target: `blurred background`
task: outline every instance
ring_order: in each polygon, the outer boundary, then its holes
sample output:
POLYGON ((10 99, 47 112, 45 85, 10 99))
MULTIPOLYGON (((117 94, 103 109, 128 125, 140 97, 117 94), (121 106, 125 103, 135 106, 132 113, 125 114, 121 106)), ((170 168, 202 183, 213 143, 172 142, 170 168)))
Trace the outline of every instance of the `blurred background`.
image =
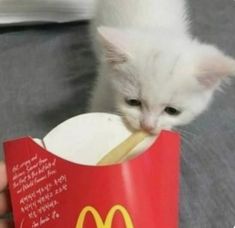
MULTIPOLYGON (((78 1, 70 0, 65 3, 60 0, 52 0, 48 6, 48 1, 26 1, 18 2, 2 0, 0 4, 0 136, 0 142, 11 139, 28 135, 41 138, 54 127, 69 118, 79 114, 85 112, 87 102, 96 74, 96 62, 92 50, 88 28, 93 9, 93 1, 78 1)), ((180 228, 230 228, 235 226, 235 80, 231 80, 231 84, 225 88, 223 93, 217 93, 213 103, 209 110, 189 126, 180 129, 182 137, 181 182, 180 228)), ((235 58, 235 0, 188 0, 189 9, 192 21, 192 32, 203 41, 215 44, 235 58)), ((0 158, 2 158, 2 149, 1 149, 0 158)))

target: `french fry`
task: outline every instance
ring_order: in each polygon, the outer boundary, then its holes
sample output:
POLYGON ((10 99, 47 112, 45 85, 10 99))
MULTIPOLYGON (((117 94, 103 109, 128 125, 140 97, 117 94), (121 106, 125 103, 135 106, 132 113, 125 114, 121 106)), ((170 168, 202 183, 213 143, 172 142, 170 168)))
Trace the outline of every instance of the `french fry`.
POLYGON ((149 134, 143 131, 137 131, 130 136, 107 154, 96 164, 99 165, 105 165, 112 164, 120 162, 123 158, 127 156, 130 151, 134 148, 149 135, 149 134))

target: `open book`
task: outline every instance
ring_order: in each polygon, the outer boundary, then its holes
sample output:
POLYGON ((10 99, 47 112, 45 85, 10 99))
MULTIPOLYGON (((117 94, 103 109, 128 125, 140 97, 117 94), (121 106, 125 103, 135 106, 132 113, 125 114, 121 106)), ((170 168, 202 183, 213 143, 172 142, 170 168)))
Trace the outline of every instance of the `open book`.
POLYGON ((8 24, 29 23, 52 22, 65 22, 72 21, 87 20, 91 18, 93 13, 94 3, 95 0, 0 0, 0 25, 8 24))

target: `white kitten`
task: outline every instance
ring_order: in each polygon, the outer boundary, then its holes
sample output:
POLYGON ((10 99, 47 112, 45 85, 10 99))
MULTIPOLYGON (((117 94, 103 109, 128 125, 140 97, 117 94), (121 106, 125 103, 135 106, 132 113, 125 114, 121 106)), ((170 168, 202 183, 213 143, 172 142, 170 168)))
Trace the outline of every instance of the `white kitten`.
POLYGON ((235 75, 235 60, 225 55, 215 47, 211 45, 203 44, 191 36, 188 29, 189 25, 187 18, 185 2, 180 0, 98 0, 96 15, 93 22, 93 30, 95 47, 100 64, 98 79, 92 96, 90 111, 116 112, 120 113, 128 124, 135 129, 142 128, 153 133, 163 129, 170 129, 175 126, 187 124, 206 109, 212 98, 214 91, 219 88, 221 81, 230 75, 235 75))

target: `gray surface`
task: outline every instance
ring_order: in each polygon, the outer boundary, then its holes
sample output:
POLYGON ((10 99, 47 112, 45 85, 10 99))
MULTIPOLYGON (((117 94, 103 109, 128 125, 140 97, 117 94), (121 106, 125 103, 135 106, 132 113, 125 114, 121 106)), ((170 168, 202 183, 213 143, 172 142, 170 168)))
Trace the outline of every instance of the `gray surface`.
POLYGON ((64 120, 84 111, 84 105, 87 99, 92 77, 95 75, 95 69, 94 60, 91 55, 90 44, 87 29, 87 23, 56 26, 54 25, 33 28, 28 27, 23 29, 2 29, 2 34, 0 34, 0 88, 0 114, 1 118, 0 123, 0 135, 1 141, 5 139, 25 135, 31 135, 37 137, 42 137, 51 129, 64 120))
MULTIPOLYGON (((86 24, 69 24, 58 26, 51 26, 20 29, 13 28, 0 30, 0 68, 0 137, 1 143, 4 139, 26 135, 41 137, 47 133, 50 129, 68 118, 84 111, 90 88, 93 81, 95 70, 95 62, 91 52, 89 38, 86 24)), ((225 94, 218 94, 211 108, 196 121, 182 130, 183 137, 182 162, 180 228, 232 228, 235 224, 235 84, 233 80, 230 87, 225 87, 225 94)), ((235 2, 231 0, 191 0, 190 5, 195 33, 205 41, 215 43, 235 57, 235 2)))

